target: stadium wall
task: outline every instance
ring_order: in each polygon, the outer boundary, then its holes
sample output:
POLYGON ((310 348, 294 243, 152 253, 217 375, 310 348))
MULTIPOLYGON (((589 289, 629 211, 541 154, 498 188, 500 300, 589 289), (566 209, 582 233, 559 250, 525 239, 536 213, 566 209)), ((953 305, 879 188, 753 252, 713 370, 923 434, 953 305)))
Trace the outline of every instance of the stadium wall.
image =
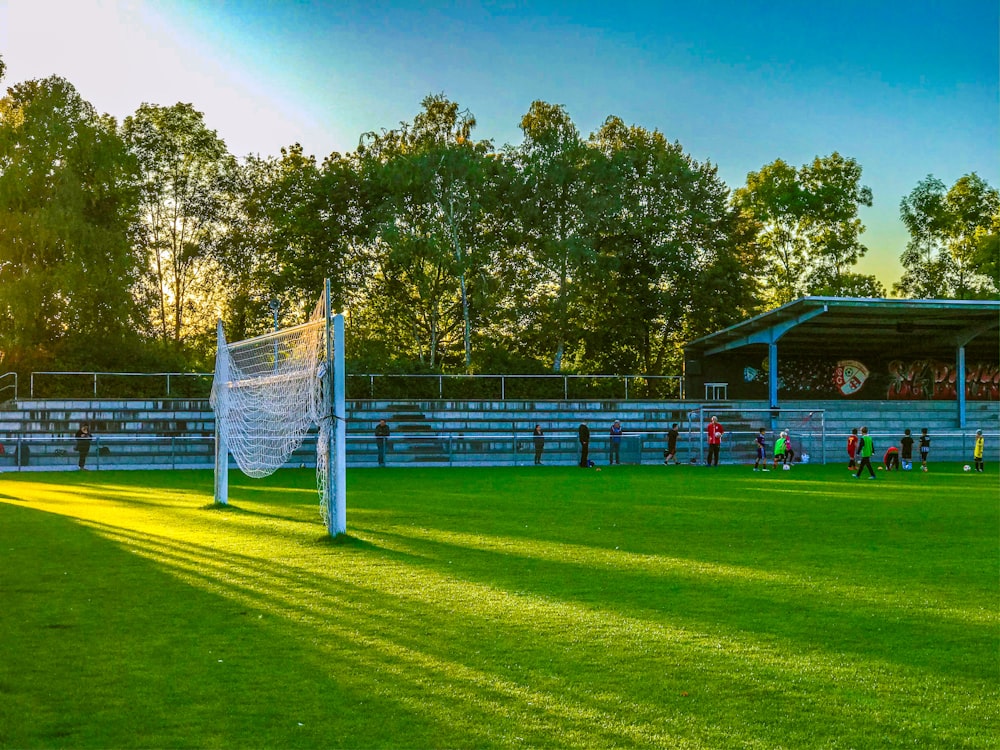
MULTIPOLYGON (((880 454, 890 444, 897 444, 906 427, 916 435, 926 426, 932 438, 932 461, 969 461, 975 430, 982 429, 987 437, 987 463, 1000 464, 1000 403, 980 402, 969 404, 966 429, 957 428, 953 401, 843 401, 838 399, 789 402, 773 413, 762 400, 686 401, 348 401, 347 465, 352 468, 378 465, 373 430, 380 419, 386 419, 392 432, 387 459, 390 466, 532 465, 534 459, 531 431, 539 423, 547 436, 542 462, 548 465, 573 465, 579 461, 578 426, 587 422, 592 434, 591 458, 600 465, 608 462, 609 430, 613 420, 620 420, 624 429, 622 463, 661 464, 669 425, 679 424, 678 456, 683 463, 700 462, 704 451, 703 423, 716 413, 728 431, 722 448, 722 463, 752 462, 754 435, 764 426, 770 445, 777 430, 789 429, 799 454, 808 454, 813 462, 835 463, 846 459, 844 445, 852 427, 869 426, 880 454)), ((93 399, 20 401, 0 407, 0 470, 75 470, 77 462, 73 436, 81 421, 92 424, 95 438, 87 464, 89 469, 166 468, 210 468, 213 464, 214 416, 206 401, 178 399, 127 401, 93 399)), ((287 465, 313 466, 314 447, 308 439, 287 465)))

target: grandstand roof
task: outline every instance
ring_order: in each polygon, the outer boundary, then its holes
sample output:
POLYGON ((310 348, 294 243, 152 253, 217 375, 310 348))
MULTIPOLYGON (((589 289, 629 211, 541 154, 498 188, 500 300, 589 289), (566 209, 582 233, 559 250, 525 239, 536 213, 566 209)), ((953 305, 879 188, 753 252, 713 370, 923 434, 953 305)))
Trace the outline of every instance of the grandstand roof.
POLYGON ((958 347, 965 346, 967 356, 995 359, 1000 353, 1000 301, 982 300, 869 299, 864 298, 804 297, 730 327, 688 343, 685 348, 687 358, 702 358, 749 345, 779 343, 782 356, 811 355, 831 350, 895 357, 938 357, 954 359, 958 347))

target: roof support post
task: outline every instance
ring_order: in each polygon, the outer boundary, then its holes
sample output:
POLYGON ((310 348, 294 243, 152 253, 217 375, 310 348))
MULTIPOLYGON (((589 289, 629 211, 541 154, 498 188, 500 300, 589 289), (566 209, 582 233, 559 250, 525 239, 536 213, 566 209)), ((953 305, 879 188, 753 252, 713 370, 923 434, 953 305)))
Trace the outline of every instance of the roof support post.
POLYGON ((778 409, 778 348, 776 340, 768 343, 768 383, 769 405, 771 409, 778 409))
POLYGON ((965 345, 959 345, 957 349, 957 357, 956 387, 958 416, 958 424, 959 428, 966 428, 966 376, 965 345))
POLYGON ((957 419, 959 428, 966 428, 966 345, 979 336, 985 333, 995 332, 999 323, 994 319, 983 325, 966 329, 958 333, 955 339, 956 347, 956 400, 958 412, 957 419))

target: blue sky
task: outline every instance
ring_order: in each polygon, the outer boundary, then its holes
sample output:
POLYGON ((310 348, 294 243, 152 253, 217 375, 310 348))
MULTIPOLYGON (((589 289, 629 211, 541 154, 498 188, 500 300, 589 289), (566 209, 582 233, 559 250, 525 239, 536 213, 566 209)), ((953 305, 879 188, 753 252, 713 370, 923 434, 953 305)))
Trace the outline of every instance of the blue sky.
POLYGON ((899 201, 929 173, 949 184, 973 170, 1000 188, 1000 97, 998 93, 1000 4, 996 2, 746 2, 382 2, 279 2, 216 0, 0 0, 0 52, 8 66, 5 85, 57 73, 69 79, 99 110, 123 118, 144 102, 167 105, 186 100, 202 111, 235 155, 277 153, 296 140, 317 156, 354 149, 361 134, 412 120, 427 93, 444 93, 477 116, 477 137, 492 139, 497 146, 520 143, 519 121, 535 98, 564 105, 584 136, 597 129, 609 114, 663 133, 697 160, 713 162, 730 188, 741 186, 747 174, 779 158, 798 166, 835 151, 858 160, 876 205, 862 211, 868 254, 858 267, 890 284, 901 275, 897 260, 908 238, 898 218, 899 201))

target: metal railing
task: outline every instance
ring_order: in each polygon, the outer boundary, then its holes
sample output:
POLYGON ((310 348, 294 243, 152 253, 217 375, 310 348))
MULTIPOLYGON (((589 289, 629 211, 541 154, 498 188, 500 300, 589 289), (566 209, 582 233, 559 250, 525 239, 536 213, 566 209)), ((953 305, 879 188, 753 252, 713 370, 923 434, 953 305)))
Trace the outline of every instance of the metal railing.
POLYGON ((603 375, 557 374, 524 375, 514 374, 397 374, 347 373, 348 399, 408 398, 455 399, 467 398, 496 400, 519 399, 543 399, 566 400, 581 398, 611 398, 625 400, 632 398, 684 399, 683 377, 662 375, 603 375), (402 384, 403 394, 391 384, 395 382, 402 384), (364 388, 365 396, 361 395, 360 388, 364 388))
MULTIPOLYGON (((171 437, 97 434, 92 437, 85 463, 88 470, 124 468, 207 468, 213 465, 214 436, 175 436, 171 437)), ((58 470, 78 467, 80 456, 76 437, 25 435, 19 435, 0 441, 0 470, 58 470)))
MULTIPOLYGON (((648 375, 575 375, 569 374, 519 375, 405 374, 347 373, 348 398, 352 400, 400 399, 513 400, 563 400, 592 398, 621 400, 640 399, 684 399, 684 388, 682 376, 648 375)), ((135 397, 208 397, 213 373, 152 372, 35 371, 30 374, 29 393, 31 398, 75 397, 110 398, 135 397), (186 393, 177 393, 178 381, 184 382, 186 393), (135 385, 131 380, 147 381, 135 385)), ((13 376, 16 390, 16 373, 8 373, 13 376)))
POLYGON ((16 372, 8 372, 0 375, 0 402, 11 400, 17 401, 18 380, 18 376, 16 372), (9 399, 6 395, 7 391, 12 389, 12 395, 9 399), (4 382, 12 378, 12 383, 3 384, 4 382))
MULTIPOLYGON (((188 396, 191 394, 177 394, 176 387, 179 382, 195 382, 194 389, 199 392, 197 397, 207 397, 214 373, 157 372, 151 373, 123 372, 57 371, 35 371, 30 374, 29 393, 31 398, 36 398, 36 386, 40 392, 43 378, 59 378, 64 380, 55 388, 61 398, 68 391, 68 397, 76 397, 82 383, 93 398, 100 398, 99 385, 116 380, 120 392, 108 397, 120 397, 123 382, 133 379, 148 381, 133 387, 126 387, 125 391, 135 391, 144 395, 138 397, 156 397, 154 389, 146 391, 145 385, 153 379, 162 379, 165 383, 165 397, 180 395, 188 396), (65 379, 75 379, 76 382, 65 383, 65 379), (199 384, 198 379, 207 382, 199 384)), ((163 395, 163 391, 159 389, 159 395, 163 395)))

